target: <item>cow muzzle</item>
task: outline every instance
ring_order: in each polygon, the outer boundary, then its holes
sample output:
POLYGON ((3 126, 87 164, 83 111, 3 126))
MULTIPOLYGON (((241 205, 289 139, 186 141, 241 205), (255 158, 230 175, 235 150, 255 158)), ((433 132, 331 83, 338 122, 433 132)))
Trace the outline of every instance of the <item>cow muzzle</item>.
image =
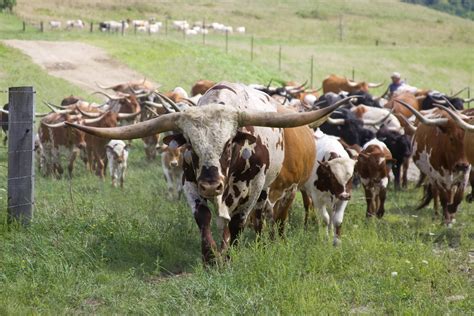
POLYGON ((351 199, 351 194, 346 192, 342 193, 338 196, 338 199, 345 201, 347 201, 351 199))
POLYGON ((212 198, 222 194, 224 190, 224 186, 223 181, 208 182, 206 181, 199 181, 198 184, 198 191, 200 195, 206 198, 212 198))
POLYGON ((465 163, 459 163, 455 165, 455 170, 458 172, 466 172, 469 168, 469 164, 465 163))
POLYGON ((178 165, 178 161, 174 160, 170 162, 170 166, 174 168, 176 168, 178 165))

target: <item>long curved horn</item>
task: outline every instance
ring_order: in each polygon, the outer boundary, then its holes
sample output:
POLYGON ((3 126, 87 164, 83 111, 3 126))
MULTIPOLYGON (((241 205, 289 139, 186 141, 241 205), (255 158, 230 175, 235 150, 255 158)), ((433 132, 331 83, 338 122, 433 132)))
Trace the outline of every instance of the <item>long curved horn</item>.
POLYGON ((0 112, 5 114, 9 115, 9 111, 7 110, 1 109, 0 107, 0 112))
MULTIPOLYGON (((49 114, 51 113, 35 113, 35 117, 43 117, 48 115, 49 114)), ((9 115, 9 111, 7 110, 1 109, 0 107, 0 112, 5 114, 9 115)))
POLYGON ((62 121, 64 122, 54 123, 56 124, 51 124, 43 122, 40 123, 42 124, 49 128, 55 128, 64 127, 66 126, 66 122, 62 121))
POLYGON ((108 86, 103 86, 97 82, 94 83, 99 87, 99 88, 107 90, 110 89, 114 88, 116 85, 109 86, 107 87, 108 86))
POLYGON ((168 111, 168 110, 163 104, 157 103, 150 101, 145 101, 144 104, 150 107, 162 109, 164 109, 168 111))
POLYGON ((168 131, 179 131, 179 128, 176 123, 177 120, 183 113, 171 113, 156 118, 131 125, 111 128, 101 128, 85 126, 67 122, 65 123, 68 125, 98 137, 114 139, 133 139, 140 138, 168 131))
POLYGON ((370 83, 369 81, 368 86, 370 88, 376 88, 381 86, 386 82, 378 83, 370 83))
POLYGON ((85 124, 93 124, 99 122, 106 114, 107 113, 103 113, 103 114, 96 118, 86 119, 83 120, 85 124))
POLYGON ((105 96, 111 100, 120 100, 126 97, 127 96, 112 96, 104 92, 100 91, 95 91, 97 92, 93 92, 92 95, 96 94, 100 94, 105 96))
POLYGON ((327 122, 328 123, 332 125, 344 125, 345 123, 345 119, 334 119, 330 117, 328 117, 327 122))
POLYGON ((259 126, 281 128, 288 128, 311 124, 311 127, 316 127, 324 123, 329 115, 340 106, 348 101, 351 97, 345 98, 332 105, 322 109, 308 112, 290 113, 260 112, 239 112, 239 117, 238 122, 240 127, 247 126, 259 126))
MULTIPOLYGON (((474 132, 474 125, 472 125, 464 121, 462 117, 456 112, 452 110, 445 107, 434 105, 436 106, 447 112, 453 119, 458 126, 465 130, 470 132, 474 132)), ((470 118, 466 116, 465 118, 470 118)))
POLYGON ((169 98, 163 94, 159 92, 156 91, 155 94, 159 97, 161 101, 166 101, 176 112, 180 112, 181 111, 180 109, 176 104, 176 103, 169 98))
POLYGON ((101 116, 105 113, 103 111, 102 113, 96 112, 87 112, 82 110, 78 107, 76 107, 76 110, 83 115, 87 117, 94 118, 96 118, 101 116))
POLYGON ((474 96, 473 98, 467 99, 463 99, 463 103, 469 103, 473 101, 474 101, 474 96))
POLYGON ((58 109, 51 105, 49 102, 43 101, 46 106, 50 108, 53 112, 61 114, 64 114, 73 112, 73 110, 71 109, 58 109))
POLYGON ((346 80, 347 84, 351 87, 355 87, 359 84, 358 83, 350 80, 346 78, 346 80))
POLYGON ((155 117, 159 117, 159 115, 155 110, 155 109, 147 105, 145 105, 145 108, 152 113, 155 117))
POLYGON ((297 87, 291 86, 285 87, 285 89, 286 91, 292 93, 305 91, 304 90, 307 83, 307 79, 302 85, 296 86, 297 87))
POLYGON ((181 100, 187 103, 192 106, 197 106, 195 102, 188 98, 184 98, 181 100))
POLYGON ((140 111, 136 111, 138 112, 130 113, 118 113, 117 119, 118 118, 120 120, 128 120, 134 118, 142 112, 140 111))
POLYGON ((383 122, 389 118, 393 111, 393 108, 392 108, 387 115, 382 118, 383 119, 375 120, 363 120, 364 125, 368 125, 373 126, 381 125, 383 122))
POLYGON ((413 113, 420 121, 422 123, 426 125, 433 126, 441 126, 447 124, 448 120, 447 118, 429 119, 425 117, 419 112, 410 105, 401 100, 395 99, 394 101, 399 103, 405 107, 413 113))
POLYGON ((417 128, 411 124, 405 116, 400 114, 398 115, 395 114, 395 115, 399 121, 403 121, 404 122, 403 127, 404 128, 406 129, 406 133, 410 135, 414 135, 416 131, 417 128))

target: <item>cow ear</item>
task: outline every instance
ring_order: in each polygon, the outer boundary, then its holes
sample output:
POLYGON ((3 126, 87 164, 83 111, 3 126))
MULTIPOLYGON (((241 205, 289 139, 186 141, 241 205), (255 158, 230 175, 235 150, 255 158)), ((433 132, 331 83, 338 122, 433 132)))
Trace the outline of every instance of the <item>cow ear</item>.
POLYGON ((164 144, 160 146, 156 146, 156 149, 159 154, 161 154, 165 151, 168 146, 169 145, 164 144))
POLYGON ((240 131, 237 131, 237 133, 233 140, 234 143, 237 143, 242 146, 245 142, 245 140, 248 140, 249 144, 255 143, 256 142, 256 138, 254 135, 240 131))
POLYGON ((359 158, 368 159, 369 159, 370 155, 366 153, 362 152, 361 151, 358 155, 359 158))
POLYGON ((169 145, 171 141, 175 141, 177 143, 177 147, 181 147, 182 145, 186 144, 186 140, 183 135, 184 134, 171 134, 173 135, 169 135, 163 138, 163 143, 167 145, 169 145))

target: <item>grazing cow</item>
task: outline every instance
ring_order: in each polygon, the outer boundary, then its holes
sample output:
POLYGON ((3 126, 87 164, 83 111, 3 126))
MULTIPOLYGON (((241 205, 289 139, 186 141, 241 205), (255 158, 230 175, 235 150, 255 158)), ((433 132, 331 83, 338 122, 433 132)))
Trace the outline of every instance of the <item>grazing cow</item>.
POLYGON ((450 115, 441 109, 435 109, 429 118, 425 117, 409 105, 400 100, 399 102, 411 110, 421 123, 417 128, 413 140, 413 160, 422 173, 426 175, 428 183, 425 187, 425 194, 422 203, 418 208, 422 208, 429 204, 434 195, 438 195, 442 206, 444 218, 444 223, 449 227, 451 226, 458 207, 462 200, 465 187, 467 183, 471 167, 467 158, 464 140, 465 135, 465 131, 457 125, 450 115))
POLYGON ((392 165, 392 170, 394 177, 394 185, 396 190, 400 190, 400 175, 403 165, 402 186, 403 188, 407 188, 407 177, 409 162, 412 153, 411 140, 408 135, 403 135, 395 131, 390 130, 383 126, 381 129, 377 131, 376 136, 380 141, 384 142, 392 154, 393 158, 397 161, 392 165))
MULTIPOLYGON (((328 236, 332 225, 334 229, 334 236, 333 243, 335 246, 340 243, 341 232, 341 228, 345 209, 351 196, 352 188, 352 180, 355 164, 355 160, 351 159, 346 151, 339 141, 338 137, 327 135, 319 130, 314 133, 317 147, 316 156, 316 162, 313 167, 309 181, 306 182, 303 189, 307 195, 311 196, 314 208, 319 209, 327 229, 326 232, 328 236), (329 208, 329 214, 327 208, 329 208)), ((309 210, 309 205, 305 205, 305 227, 307 223, 309 210)))
POLYGON ((183 157, 184 147, 179 145, 175 140, 167 141, 165 136, 164 143, 160 148, 162 163, 162 167, 163 171, 167 184, 169 194, 171 198, 180 198, 183 190, 182 184, 183 176, 183 157))
POLYGON ((68 20, 66 23, 66 28, 69 29, 75 28, 82 29, 83 29, 85 25, 83 21, 81 20, 68 20))
POLYGON ((241 27, 236 27, 236 32, 240 34, 245 34, 246 32, 246 28, 243 26, 239 26, 241 27))
POLYGON ((49 21, 50 28, 53 29, 57 29, 61 28, 61 22, 59 21, 49 21))
POLYGON ((359 153, 356 169, 361 178, 361 181, 364 188, 367 206, 366 217, 371 217, 375 215, 379 218, 383 217, 385 211, 384 204, 386 197, 386 193, 388 182, 388 178, 391 166, 394 162, 391 153, 385 144, 377 139, 373 139, 364 145, 362 152, 359 153))
POLYGON ((375 134, 370 130, 364 128, 362 121, 355 116, 355 115, 350 109, 341 108, 331 114, 330 118, 320 127, 321 131, 329 135, 337 136, 341 138, 349 145, 357 145, 362 146, 370 140, 375 138, 375 134))
POLYGON ((117 188, 118 184, 118 180, 120 183, 120 187, 123 188, 124 180, 127 167, 128 151, 128 146, 121 140, 112 140, 107 143, 106 148, 106 153, 109 166, 110 175, 112 180, 112 186, 117 188))
POLYGON ((215 85, 215 83, 214 81, 206 80, 199 80, 193 85, 191 91, 191 95, 192 97, 197 95, 199 94, 204 95, 211 87, 215 85))
POLYGON ((65 152, 68 157, 69 162, 68 167, 68 173, 71 178, 75 160, 80 151, 86 149, 86 142, 84 133, 75 129, 65 126, 65 122, 73 122, 81 124, 83 120, 80 116, 74 115, 54 113, 51 113, 41 120, 38 132, 40 143, 43 147, 44 163, 45 167, 43 172, 44 176, 53 175, 59 178, 63 175, 63 169, 61 163, 61 153, 65 152))
POLYGON ((330 92, 339 93, 343 91, 349 92, 354 92, 360 90, 368 93, 369 88, 375 88, 380 86, 384 83, 369 83, 364 81, 360 82, 355 82, 344 77, 342 77, 332 74, 323 80, 322 87, 324 94, 330 92))
MULTIPOLYGON (((466 157, 471 165, 474 165, 474 109, 468 109, 461 112, 462 113, 455 112, 447 108, 443 108, 453 119, 456 124, 465 131, 464 142, 464 149, 466 157)), ((470 203, 474 200, 474 168, 471 168, 471 172, 469 177, 469 181, 471 185, 471 193, 466 196, 466 200, 470 203)))
MULTIPOLYGON (((196 107, 190 107, 183 112, 172 113, 130 126, 109 129, 91 128, 73 124, 75 127, 101 137, 123 139, 132 139, 173 130, 181 133, 170 138, 186 148, 183 156, 184 184, 184 191, 201 234, 201 249, 204 262, 209 262, 213 260, 217 248, 211 232, 211 211, 207 202, 215 204, 218 215, 218 225, 223 238, 222 243, 222 251, 237 239, 250 212, 254 209, 273 207, 269 198, 270 186, 278 176, 285 158, 285 148, 292 145, 284 143, 284 128, 301 126, 314 122, 321 124, 329 114, 348 99, 325 109, 303 113, 277 113, 277 104, 266 94, 240 84, 222 82, 213 86, 200 100, 196 107)), ((295 191, 284 188, 275 188, 275 193, 280 189, 283 193, 295 191)), ((288 198, 284 193, 278 197, 288 198)))

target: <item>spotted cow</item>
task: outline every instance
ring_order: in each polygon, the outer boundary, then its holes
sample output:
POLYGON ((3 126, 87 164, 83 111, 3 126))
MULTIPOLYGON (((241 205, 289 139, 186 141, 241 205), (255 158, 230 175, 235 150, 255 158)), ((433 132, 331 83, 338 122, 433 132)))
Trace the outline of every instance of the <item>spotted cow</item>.
POLYGON ((384 204, 386 197, 386 193, 389 177, 390 168, 394 161, 390 152, 386 145, 375 138, 364 145, 362 152, 360 152, 356 166, 356 170, 360 176, 362 184, 364 188, 367 206, 366 216, 371 217, 376 215, 378 218, 382 218, 385 212, 384 204))
MULTIPOLYGON (((314 133, 317 146, 316 157, 316 162, 313 167, 309 181, 306 182, 303 189, 306 195, 310 196, 315 209, 319 209, 322 217, 327 229, 326 232, 328 235, 332 225, 334 229, 334 234, 333 245, 340 244, 341 230, 345 209, 351 197, 352 187, 352 180, 355 164, 355 160, 351 159, 337 137, 325 134, 319 130, 314 133)), ((305 205, 305 226, 307 223, 309 209, 309 205, 305 205)))

